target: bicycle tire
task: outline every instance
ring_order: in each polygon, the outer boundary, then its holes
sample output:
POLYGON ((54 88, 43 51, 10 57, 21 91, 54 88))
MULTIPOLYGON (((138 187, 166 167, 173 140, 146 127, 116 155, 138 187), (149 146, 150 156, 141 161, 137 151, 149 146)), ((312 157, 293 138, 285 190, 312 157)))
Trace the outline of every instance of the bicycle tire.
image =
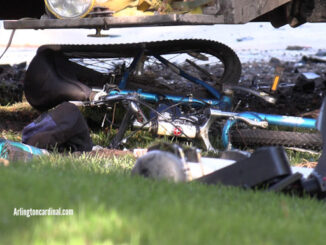
MULTIPOLYGON (((241 75, 241 63, 235 52, 229 47, 219 42, 200 39, 183 39, 181 40, 174 40, 125 44, 95 45, 45 45, 40 47, 40 49, 48 48, 62 51, 67 57, 102 58, 126 58, 134 57, 138 54, 140 49, 144 49, 144 55, 149 56, 158 55, 188 53, 186 52, 205 53, 211 55, 221 61, 224 66, 224 71, 218 82, 220 84, 237 84, 241 75)), ((204 93, 200 93, 199 91, 192 91, 194 96, 203 97, 212 97, 208 92, 204 93)), ((155 89, 150 86, 144 86, 150 92, 170 93, 164 90, 154 91, 155 89)), ((179 91, 176 93, 171 90, 172 94, 187 95, 182 93, 184 91, 179 91)))
POLYGON ((282 131, 278 131, 259 129, 236 129, 231 131, 231 141, 234 146, 248 147, 269 146, 276 146, 295 147, 307 149, 320 150, 322 147, 322 138, 320 133, 306 133, 298 132, 282 131))

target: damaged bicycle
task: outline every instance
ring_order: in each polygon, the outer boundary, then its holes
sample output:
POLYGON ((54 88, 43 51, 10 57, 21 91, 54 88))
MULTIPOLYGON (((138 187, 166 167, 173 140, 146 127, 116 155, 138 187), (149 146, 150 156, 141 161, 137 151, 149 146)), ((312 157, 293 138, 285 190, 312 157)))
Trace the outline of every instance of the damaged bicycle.
POLYGON ((117 102, 121 102, 126 110, 125 116, 121 122, 118 133, 109 147, 117 148, 125 141, 124 136, 126 130, 132 127, 137 130, 146 129, 157 135, 180 137, 188 139, 200 139, 204 144, 204 149, 212 151, 218 147, 210 142, 220 138, 222 148, 230 149, 233 145, 240 146, 280 145, 305 148, 320 149, 322 145, 321 135, 316 130, 316 119, 282 115, 277 115, 246 111, 237 112, 236 105, 232 94, 236 91, 241 91, 257 97, 268 107, 276 102, 275 98, 267 93, 239 86, 237 83, 241 74, 241 64, 236 54, 228 47, 220 43, 206 40, 175 40, 169 41, 129 44, 99 45, 47 45, 40 47, 26 74, 24 89, 27 99, 32 106, 40 110, 47 110, 64 101, 72 101, 76 104, 83 106, 103 106, 109 109, 117 102), (304 128, 308 132, 294 132, 270 129, 270 125, 279 127, 298 128, 304 128), (40 68, 49 72, 39 73, 40 68))

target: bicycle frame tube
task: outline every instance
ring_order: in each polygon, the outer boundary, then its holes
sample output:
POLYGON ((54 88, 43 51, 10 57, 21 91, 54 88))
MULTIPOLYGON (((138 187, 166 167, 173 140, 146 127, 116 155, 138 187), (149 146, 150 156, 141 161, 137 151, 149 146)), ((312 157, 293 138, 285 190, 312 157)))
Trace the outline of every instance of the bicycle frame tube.
POLYGON ((296 127, 312 129, 316 129, 316 120, 311 118, 296 117, 292 116, 272 115, 268 114, 256 113, 261 119, 266 121, 271 125, 283 126, 296 127))
POLYGON ((140 97, 142 99, 149 102, 158 102, 162 100, 163 99, 169 100, 175 103, 181 103, 179 102, 186 103, 203 105, 208 104, 212 106, 220 106, 220 100, 206 99, 201 100, 190 97, 186 97, 170 95, 158 95, 153 93, 141 92, 140 90, 136 91, 126 90, 122 90, 118 91, 110 91, 108 95, 115 95, 119 94, 124 95, 132 93, 137 93, 140 97))
MULTIPOLYGON (((214 106, 218 106, 222 109, 226 110, 230 110, 232 103, 231 98, 227 96, 222 96, 216 89, 205 82, 199 79, 192 76, 176 66, 164 58, 158 55, 153 56, 160 61, 165 65, 181 76, 192 82, 193 82, 202 86, 210 92, 216 99, 209 99, 197 100, 190 97, 174 96, 169 95, 165 95, 164 98, 168 99, 176 103, 180 102, 191 103, 203 104, 207 103, 214 106)), ((142 49, 133 60, 129 67, 124 73, 120 82, 118 86, 120 90, 126 87, 130 72, 134 70, 136 66, 139 62, 145 51, 142 49)), ((148 101, 156 102, 160 100, 160 96, 152 93, 146 93, 140 92, 140 96, 144 99, 148 101)), ((128 94, 133 91, 127 91, 128 94)))
MULTIPOLYGON (((316 129, 316 121, 315 119, 299 117, 289 116, 276 115, 259 113, 253 112, 242 112, 244 113, 240 113, 237 115, 248 119, 259 121, 267 121, 269 125, 284 126, 293 127, 297 127, 311 129, 316 129)), ((229 132, 230 128, 239 120, 229 119, 226 123, 223 128, 222 133, 222 142, 224 147, 228 147, 230 143, 229 138, 229 132)))
POLYGON ((162 56, 158 55, 154 55, 154 57, 160 61, 165 65, 171 69, 173 71, 183 77, 192 82, 200 85, 207 89, 210 93, 218 99, 220 99, 221 95, 216 89, 205 82, 199 79, 192 76, 181 69, 164 58, 162 56))
POLYGON ((132 72, 135 68, 138 63, 143 55, 144 51, 142 49, 133 60, 129 67, 127 69, 123 74, 122 78, 118 86, 120 90, 121 89, 124 89, 126 87, 130 72, 132 72))

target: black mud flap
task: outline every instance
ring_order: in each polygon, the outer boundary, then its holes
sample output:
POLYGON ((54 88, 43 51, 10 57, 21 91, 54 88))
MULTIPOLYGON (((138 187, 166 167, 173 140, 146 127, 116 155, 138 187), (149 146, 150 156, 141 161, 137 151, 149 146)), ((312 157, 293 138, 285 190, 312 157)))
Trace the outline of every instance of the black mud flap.
POLYGON ((305 192, 316 196, 321 199, 325 199, 326 197, 326 98, 324 98, 320 111, 319 117, 318 118, 316 128, 321 132, 322 136, 323 144, 322 153, 318 161, 318 163, 311 175, 306 179, 302 181, 302 185, 305 192))
POLYGON ((249 158, 238 161, 232 165, 216 171, 208 175, 202 177, 196 180, 197 181, 208 184, 219 184, 249 188, 258 188, 262 187, 270 191, 288 192, 313 196, 322 199, 326 199, 326 98, 324 98, 317 124, 317 129, 321 132, 323 140, 323 151, 317 165, 311 174, 307 178, 303 178, 302 174, 298 173, 293 174, 285 152, 282 147, 267 147, 256 150, 249 158))
POLYGON ((251 188, 263 186, 272 184, 278 181, 283 178, 290 176, 292 174, 290 166, 285 151, 280 147, 265 147, 256 150, 249 158, 239 161, 229 166, 202 177, 196 180, 197 181, 208 184, 220 184, 232 186, 237 186, 251 188))

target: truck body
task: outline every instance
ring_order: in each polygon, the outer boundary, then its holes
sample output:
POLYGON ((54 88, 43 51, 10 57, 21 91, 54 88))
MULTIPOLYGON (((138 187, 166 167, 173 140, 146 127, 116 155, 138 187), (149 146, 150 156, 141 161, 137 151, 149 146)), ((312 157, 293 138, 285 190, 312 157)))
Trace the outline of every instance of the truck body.
POLYGON ((183 25, 202 25, 225 24, 241 24, 259 21, 269 22, 275 27, 279 27, 288 24, 293 27, 298 26, 307 22, 326 22, 326 0, 214 0, 204 6, 200 14, 183 13, 178 12, 165 14, 156 14, 149 16, 123 16, 115 17, 110 14, 90 14, 84 18, 80 18, 58 19, 49 17, 49 12, 43 0, 33 0, 27 1, 11 0, 3 3, 0 9, 0 19, 5 20, 4 25, 5 29, 49 29, 54 28, 58 29, 63 28, 86 28, 107 29, 117 27, 154 26, 166 25, 164 26, 183 25))

